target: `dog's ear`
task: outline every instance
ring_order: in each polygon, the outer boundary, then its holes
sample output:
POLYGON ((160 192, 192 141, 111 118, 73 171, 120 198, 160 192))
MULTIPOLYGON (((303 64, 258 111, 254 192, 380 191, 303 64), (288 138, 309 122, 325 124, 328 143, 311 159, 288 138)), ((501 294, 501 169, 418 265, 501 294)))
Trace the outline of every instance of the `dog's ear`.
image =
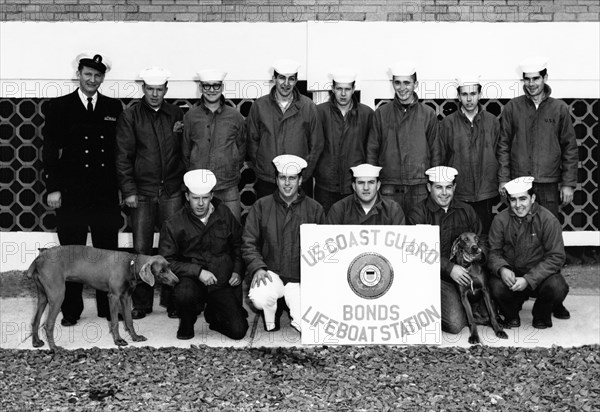
POLYGON ((456 238, 456 239, 453 243, 451 250, 450 258, 450 261, 455 261, 455 258, 459 250, 459 245, 461 241, 461 236, 460 236, 456 238))
POLYGON ((152 261, 147 261, 142 267, 139 273, 140 278, 146 283, 152 287, 153 287, 155 283, 155 279, 151 269, 152 263, 152 261))

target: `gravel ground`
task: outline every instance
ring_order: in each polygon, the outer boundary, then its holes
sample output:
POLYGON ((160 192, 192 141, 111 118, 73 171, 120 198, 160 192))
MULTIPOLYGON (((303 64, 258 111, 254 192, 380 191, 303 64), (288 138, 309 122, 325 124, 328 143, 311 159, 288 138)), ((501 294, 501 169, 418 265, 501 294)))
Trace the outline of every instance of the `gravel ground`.
MULTIPOLYGON (((188 349, 172 348, 83 349, 59 352, 0 349, 0 411, 315 411, 600 411, 600 347, 595 345, 576 348, 537 349, 474 347, 467 349, 455 348, 370 346, 366 347, 258 348, 247 349, 196 347, 188 349)), ((600 294, 600 265, 566 266, 563 273, 571 287, 571 293, 600 294)), ((35 296, 34 283, 20 271, 0 273, 0 297, 35 296)), ((89 297, 93 290, 84 289, 89 297)))
POLYGON ((0 350, 0 375, 1 411, 85 411, 90 410, 123 411, 194 411, 201 410, 230 411, 580 411, 600 411, 600 359, 598 345, 573 348, 530 349, 475 347, 469 349, 418 347, 320 347, 304 349, 258 348, 241 350, 200 346, 187 349, 142 349, 78 350, 61 352, 0 350))

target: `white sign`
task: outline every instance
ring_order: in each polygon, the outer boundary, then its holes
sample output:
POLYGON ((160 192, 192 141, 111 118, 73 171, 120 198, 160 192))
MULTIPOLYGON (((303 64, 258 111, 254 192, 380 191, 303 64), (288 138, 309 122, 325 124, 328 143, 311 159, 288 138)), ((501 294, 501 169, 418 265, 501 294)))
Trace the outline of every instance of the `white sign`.
POLYGON ((440 269, 439 227, 435 226, 376 226, 303 224, 301 228, 301 270, 302 344, 441 344, 440 269))

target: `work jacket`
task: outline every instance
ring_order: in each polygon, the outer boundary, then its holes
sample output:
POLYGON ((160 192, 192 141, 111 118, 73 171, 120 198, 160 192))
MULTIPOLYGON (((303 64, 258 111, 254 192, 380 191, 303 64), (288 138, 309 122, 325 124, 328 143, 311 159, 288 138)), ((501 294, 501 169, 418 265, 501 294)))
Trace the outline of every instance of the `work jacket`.
POLYGON ((440 266, 442 279, 452 281, 450 273, 454 265, 450 260, 451 251, 453 242, 464 232, 471 232, 480 236, 482 231, 482 225, 474 209, 469 205, 463 202, 453 199, 450 204, 447 212, 442 208, 429 197, 421 202, 410 211, 407 218, 409 224, 413 225, 422 224, 436 225, 440 227, 440 266))
POLYGON ((349 168, 366 162, 366 143, 371 126, 374 112, 371 108, 358 102, 357 97, 352 95, 352 107, 344 117, 336 104, 334 96, 330 96, 330 101, 318 105, 317 109, 324 136, 324 146, 323 151, 317 163, 315 174, 315 185, 327 191, 342 194, 352 194, 351 184, 353 175, 349 168))
POLYGON ((76 89, 73 93, 50 100, 46 107, 43 134, 44 139, 42 153, 44 168, 43 174, 47 193, 60 191, 62 199, 61 210, 111 210, 118 209, 118 187, 115 163, 115 133, 117 120, 123 109, 121 101, 99 94, 93 113, 88 113, 76 89))
POLYGON ((218 182, 213 190, 221 190, 230 188, 238 185, 246 153, 245 121, 242 115, 235 109, 225 104, 225 100, 222 96, 220 107, 214 112, 205 106, 202 99, 200 104, 189 110, 184 117, 184 128, 182 148, 184 162, 186 170, 201 169, 210 169, 215 175, 218 182))
POLYGON ((330 209, 327 215, 326 222, 328 224, 363 225, 405 225, 405 216, 401 207, 397 202, 383 198, 377 193, 377 200, 367 214, 355 193, 335 203, 330 209))
POLYGON ((243 234, 242 254, 248 269, 248 273, 252 275, 259 269, 271 270, 279 275, 284 283, 290 282, 300 282, 300 225, 306 223, 313 223, 320 224, 324 222, 324 212, 322 206, 317 202, 300 192, 297 199, 288 206, 286 202, 282 200, 278 191, 271 195, 258 199, 248 213, 243 234))
POLYGON ((549 210, 538 204, 534 203, 529 214, 523 218, 519 218, 510 208, 499 213, 493 220, 489 235, 490 249, 489 253, 488 266, 492 274, 500 277, 499 269, 506 267, 514 271, 516 276, 524 277, 530 287, 534 290, 548 277, 553 274, 559 273, 565 261, 565 253, 561 226, 558 220, 549 210))
POLYGON ((217 279, 217 284, 208 287, 209 292, 221 287, 229 287, 229 281, 233 272, 243 277, 244 273, 244 267, 241 252, 241 236, 242 228, 227 206, 214 196, 211 202, 215 209, 205 224, 194 214, 188 203, 169 219, 165 223, 161 231, 158 252, 168 260, 175 275, 180 278, 185 277, 198 278, 203 269, 212 272, 217 279))
POLYGON ((181 136, 177 123, 183 119, 183 111, 175 105, 164 101, 158 110, 151 108, 143 98, 142 100, 125 110, 118 120, 116 135, 117 140, 116 155, 116 162, 118 179, 123 198, 133 195, 156 196, 163 189, 169 196, 181 191, 182 178, 184 171, 181 159, 181 136))
POLYGON ((568 106, 564 102, 550 97, 551 91, 549 86, 545 85, 545 96, 537 109, 531 98, 527 94, 510 100, 503 109, 501 121, 501 132, 498 148, 499 171, 498 176, 499 182, 504 183, 521 176, 533 176, 536 183, 559 183, 563 186, 577 187, 578 150, 575 133, 568 106))
POLYGON ((496 151, 500 133, 500 124, 497 117, 484 110, 480 104, 472 123, 460 108, 443 119, 440 125, 439 137, 441 146, 442 164, 457 169, 459 173, 455 178, 456 188, 454 193, 455 199, 470 202, 475 202, 493 198, 498 195, 498 182, 497 178, 498 164, 496 157, 496 151))
POLYGON ((428 106, 418 101, 418 97, 415 92, 413 102, 406 109, 401 105, 397 96, 392 101, 381 106, 375 111, 373 123, 367 142, 367 163, 383 167, 379 176, 382 184, 409 185, 425 184, 428 180, 425 171, 431 167, 439 165, 441 160, 439 151, 436 146, 436 142, 438 131, 438 121, 435 111, 428 106))
POLYGON ((293 90, 293 99, 286 111, 283 113, 276 100, 275 93, 275 86, 270 93, 257 99, 252 105, 246 122, 247 128, 247 155, 258 178, 267 182, 275 183, 274 166, 272 162, 275 157, 282 154, 289 154, 298 156, 304 159, 308 165, 302 173, 305 182, 312 178, 317 162, 323 149, 323 135, 315 104, 307 97, 300 94, 297 89, 293 90))

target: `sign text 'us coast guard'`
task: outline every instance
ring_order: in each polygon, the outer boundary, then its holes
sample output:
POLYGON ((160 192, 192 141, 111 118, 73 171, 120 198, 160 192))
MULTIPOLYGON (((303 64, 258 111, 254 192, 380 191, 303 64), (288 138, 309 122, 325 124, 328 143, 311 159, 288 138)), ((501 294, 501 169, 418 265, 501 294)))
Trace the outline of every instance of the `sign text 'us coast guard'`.
POLYGON ((441 340, 439 230, 437 226, 369 226, 347 225, 301 225, 301 266, 302 344, 439 344, 441 340))

